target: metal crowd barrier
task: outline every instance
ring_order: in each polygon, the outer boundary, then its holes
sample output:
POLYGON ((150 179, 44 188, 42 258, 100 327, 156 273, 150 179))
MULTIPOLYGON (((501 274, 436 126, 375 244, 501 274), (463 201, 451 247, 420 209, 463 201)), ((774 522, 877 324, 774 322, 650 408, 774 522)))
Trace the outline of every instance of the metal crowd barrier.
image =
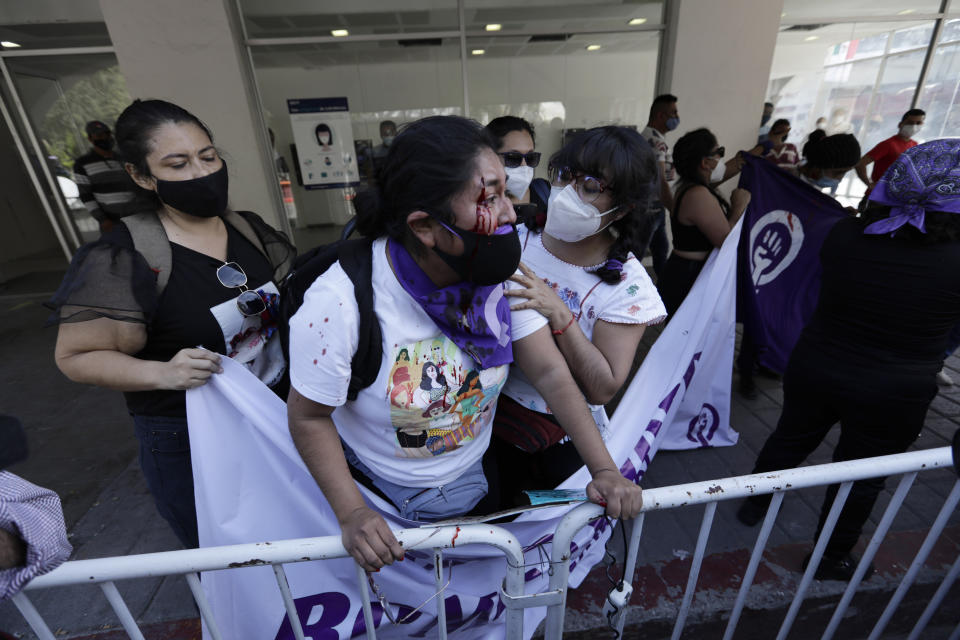
MULTIPOLYGON (((949 446, 937 449, 645 490, 643 512, 634 521, 625 561, 625 583, 608 596, 607 619, 621 638, 631 589, 629 580, 634 574, 645 512, 704 504, 704 515, 685 590, 671 638, 680 638, 690 609, 718 501, 772 493, 773 497, 757 538, 723 637, 732 639, 785 492, 839 482, 839 491, 776 639, 783 640, 789 634, 853 482, 874 477, 902 475, 899 483, 822 638, 832 639, 851 600, 918 473, 954 465, 949 446)), ((339 536, 323 537, 74 561, 30 582, 24 591, 79 584, 98 584, 130 637, 139 640, 144 636, 115 586, 116 580, 184 574, 207 629, 215 640, 221 638, 196 572, 236 568, 255 557, 258 565, 271 564, 296 638, 305 640, 284 570, 285 563, 347 557, 339 536)), ((506 601, 506 638, 516 640, 523 638, 523 612, 526 607, 547 606, 545 639, 556 640, 562 637, 569 570, 570 545, 576 533, 604 513, 599 506, 587 503, 574 508, 560 521, 553 538, 548 591, 524 597, 524 558, 520 543, 508 530, 492 525, 471 525, 452 527, 407 529, 395 532, 405 549, 433 550, 436 568, 442 567, 442 550, 453 544, 437 545, 436 541, 456 539, 458 546, 485 543, 504 552, 508 566, 500 597, 506 601)), ((960 480, 956 481, 907 572, 869 635, 869 640, 879 639, 960 502, 960 480)), ((960 574, 959 555, 910 633, 909 640, 918 639, 960 574)), ((23 591, 12 600, 41 640, 55 640, 54 635, 23 591)), ((366 574, 358 565, 357 574, 368 638, 376 638, 366 574)), ((445 608, 439 605, 437 630, 441 640, 447 637, 445 608)), ((436 572, 438 594, 444 590, 442 570, 436 572)), ((949 639, 960 640, 960 624, 949 639)))

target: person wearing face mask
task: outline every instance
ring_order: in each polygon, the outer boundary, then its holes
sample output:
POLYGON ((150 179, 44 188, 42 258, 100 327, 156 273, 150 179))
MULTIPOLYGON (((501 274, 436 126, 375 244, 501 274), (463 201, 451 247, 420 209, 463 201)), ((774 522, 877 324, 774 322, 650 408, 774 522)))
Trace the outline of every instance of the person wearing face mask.
POLYGON ((811 134, 810 140, 804 147, 805 162, 799 169, 799 177, 804 181, 819 190, 830 189, 831 193, 835 193, 844 175, 853 168, 860 156, 860 145, 853 134, 836 134, 829 136, 811 134))
POLYGON ((674 314, 694 284, 710 252, 720 247, 745 210, 750 198, 749 192, 738 188, 731 194, 731 202, 727 202, 713 185, 722 182, 728 170, 728 163, 724 163, 725 148, 719 145, 715 136, 705 127, 684 134, 674 147, 674 160, 679 177, 674 198, 675 208, 671 215, 673 250, 667 263, 663 277, 658 282, 658 289, 669 314, 674 314))
POLYGON ((342 527, 343 546, 364 569, 372 571, 403 557, 403 551, 383 517, 366 502, 355 481, 360 482, 397 509, 399 518, 422 522, 496 510, 498 495, 492 456, 486 456, 495 412, 511 363, 521 370, 548 402, 594 478, 586 488, 589 500, 605 504, 608 515, 630 517, 640 512, 641 489, 621 476, 610 456, 543 317, 532 310, 510 311, 504 284, 519 265, 521 246, 514 224, 517 217, 506 193, 507 176, 493 140, 477 122, 454 116, 432 116, 407 125, 392 144, 377 188, 357 195, 357 230, 371 245, 373 304, 382 334, 382 361, 376 382, 347 398, 352 359, 359 346, 359 312, 351 279, 337 262, 308 288, 302 306, 290 321, 291 389, 287 404, 292 439, 342 527))
MULTIPOLYGON (((519 227, 523 249, 521 273, 513 280, 524 287, 508 291, 506 295, 517 299, 513 309, 535 309, 549 320, 556 343, 590 407, 599 432, 606 438, 609 422, 603 407, 624 385, 646 326, 662 321, 667 314, 654 286, 638 258, 651 221, 646 206, 658 176, 654 152, 640 135, 624 127, 609 126, 593 128, 575 138, 550 159, 550 166, 563 165, 552 177, 559 192, 552 199, 544 226, 519 227)), ((522 504, 522 490, 554 488, 584 464, 551 413, 554 407, 533 388, 521 370, 512 371, 497 410, 494 435, 503 503, 522 504)))
POLYGON ((857 176, 868 187, 861 204, 865 205, 874 186, 887 170, 902 153, 918 144, 913 138, 919 133, 923 126, 926 113, 920 109, 911 109, 905 112, 898 125, 898 133, 879 143, 863 156, 856 165, 857 176), (867 168, 872 162, 873 168, 868 177, 867 168))
POLYGON ((498 142, 498 153, 503 161, 507 178, 507 195, 514 204, 518 220, 525 221, 538 216, 545 216, 549 197, 549 185, 544 179, 534 179, 535 170, 540 161, 541 154, 535 150, 535 133, 532 125, 524 119, 514 116, 502 116, 492 120, 485 128, 498 142))
POLYGON ((115 222, 131 212, 131 205, 134 200, 136 188, 120 162, 114 157, 114 137, 109 127, 101 121, 91 121, 86 124, 85 130, 92 147, 89 152, 75 159, 73 170, 80 198, 89 213, 99 224, 101 231, 109 231, 115 222))
POLYGON ((158 509, 186 548, 198 546, 197 528, 184 391, 204 384, 220 369, 220 357, 229 356, 241 362, 279 394, 285 394, 286 369, 276 325, 279 283, 286 274, 295 252, 288 240, 253 213, 228 210, 228 173, 208 128, 194 115, 174 104, 158 100, 136 101, 126 108, 117 121, 118 155, 138 189, 138 212, 119 221, 113 230, 77 251, 62 284, 48 304, 54 311, 51 321, 59 323, 55 357, 58 368, 73 381, 123 391, 140 443, 140 464, 158 509), (139 243, 152 236, 162 250, 139 243))
POLYGON ((769 123, 772 117, 775 107, 773 103, 768 101, 764 103, 760 127, 758 131, 758 138, 757 143, 762 144, 768 139, 768 135, 772 127, 769 123))
POLYGON ((800 161, 800 155, 795 145, 786 142, 791 129, 790 122, 785 119, 778 119, 771 126, 766 140, 757 146, 758 155, 786 171, 796 174, 800 161))
POLYGON ((675 130, 679 125, 679 120, 676 95, 665 94, 656 97, 651 105, 648 124, 641 134, 655 152, 659 173, 655 181, 655 186, 650 205, 650 213, 653 223, 648 244, 653 262, 654 271, 658 279, 662 277, 669 250, 669 244, 666 233, 665 220, 667 210, 673 212, 673 199, 670 185, 675 179, 676 175, 673 162, 665 136, 667 132, 675 130))

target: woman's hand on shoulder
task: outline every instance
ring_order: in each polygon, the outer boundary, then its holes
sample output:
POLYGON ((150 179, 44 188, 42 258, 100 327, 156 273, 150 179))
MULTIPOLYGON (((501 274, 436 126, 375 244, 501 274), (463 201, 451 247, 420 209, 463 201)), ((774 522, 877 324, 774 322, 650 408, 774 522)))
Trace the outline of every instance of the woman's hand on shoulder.
POLYGON ((213 373, 222 373, 221 358, 219 354, 201 348, 186 348, 180 350, 175 356, 161 367, 158 388, 169 390, 185 390, 201 386, 206 383, 213 373))
POLYGON ((616 470, 603 468, 594 473, 592 481, 587 485, 587 496, 590 501, 605 507, 607 515, 614 518, 633 518, 639 514, 642 506, 642 489, 636 484, 626 479, 616 470))
POLYGON ((354 560, 366 571, 377 571, 383 566, 391 564, 396 560, 403 560, 403 548, 396 539, 383 517, 367 506, 363 506, 353 510, 340 521, 343 545, 354 560))
POLYGON ((539 312, 553 324, 554 320, 566 323, 569 319, 570 310, 553 289, 530 268, 521 262, 519 268, 521 273, 512 275, 509 279, 524 288, 513 289, 507 288, 503 295, 525 299, 518 304, 511 306, 511 311, 527 309, 533 309, 539 312))

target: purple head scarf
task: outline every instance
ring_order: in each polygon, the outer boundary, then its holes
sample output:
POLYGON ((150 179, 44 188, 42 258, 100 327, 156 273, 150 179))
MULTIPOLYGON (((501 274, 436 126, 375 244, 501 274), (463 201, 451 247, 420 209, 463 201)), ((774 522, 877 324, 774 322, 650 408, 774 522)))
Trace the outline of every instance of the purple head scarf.
POLYGON ((908 223, 925 234, 925 211, 937 211, 960 213, 960 139, 941 139, 915 146, 903 152, 885 173, 870 194, 869 201, 890 206, 890 216, 866 226, 865 234, 891 234, 908 223))

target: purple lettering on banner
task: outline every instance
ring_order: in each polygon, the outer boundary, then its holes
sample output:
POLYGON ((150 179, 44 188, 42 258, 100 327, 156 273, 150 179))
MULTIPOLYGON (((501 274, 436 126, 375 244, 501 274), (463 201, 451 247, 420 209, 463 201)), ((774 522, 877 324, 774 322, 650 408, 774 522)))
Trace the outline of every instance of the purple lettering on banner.
MULTIPOLYGON (((499 606, 499 595, 494 593, 479 597, 476 609, 468 616, 464 616, 459 596, 451 596, 445 599, 444 603, 447 619, 447 630, 449 635, 459 629, 483 624, 499 617, 505 607, 499 606), (489 615, 494 609, 494 600, 495 596, 498 602, 495 615, 489 615), (484 618, 483 613, 489 614, 484 618)), ((409 636, 413 638, 423 638, 437 626, 437 620, 435 616, 424 628, 409 636)))
POLYGON ((542 572, 538 569, 534 568, 529 570, 525 573, 524 578, 525 582, 530 582, 536 579, 542 575, 542 572))
POLYGON ((701 358, 702 352, 697 352, 692 358, 690 363, 683 377, 684 383, 686 388, 689 388, 691 382, 695 372, 696 364, 699 360, 701 358))
POLYGON ((638 478, 638 472, 629 458, 627 458, 623 465, 621 465, 620 469, 621 475, 631 482, 635 482, 638 478))
MULTIPOLYGON (((350 600, 345 594, 338 592, 326 592, 295 599, 295 608, 305 634, 313 640, 338 640, 339 636, 335 628, 346 619, 350 609, 350 600), (318 620, 313 625, 307 625, 314 607, 322 607, 322 612, 318 620)), ((276 635, 274 640, 295 640, 292 626, 288 617, 284 615, 283 621, 276 635)))

